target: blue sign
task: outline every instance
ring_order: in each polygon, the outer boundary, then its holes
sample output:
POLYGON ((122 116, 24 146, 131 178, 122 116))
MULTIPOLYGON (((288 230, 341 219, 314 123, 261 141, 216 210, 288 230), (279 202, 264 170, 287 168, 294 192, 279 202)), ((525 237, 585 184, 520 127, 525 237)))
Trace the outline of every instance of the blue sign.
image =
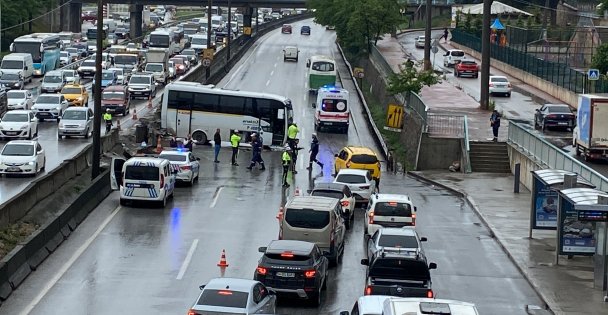
POLYGON ((546 185, 540 179, 535 177, 534 180, 535 181, 534 212, 535 217, 534 228, 549 228, 553 229, 557 227, 557 216, 559 196, 557 191, 551 190, 550 186, 546 185))
POLYGON ((564 198, 560 198, 561 223, 560 226, 561 227, 560 254, 565 255, 593 255, 595 252, 596 243, 595 236, 595 222, 582 222, 578 220, 578 211, 574 209, 574 205, 568 200, 564 198))
POLYGON ((587 76, 588 76, 588 80, 599 80, 600 76, 600 73, 598 69, 588 69, 587 76))

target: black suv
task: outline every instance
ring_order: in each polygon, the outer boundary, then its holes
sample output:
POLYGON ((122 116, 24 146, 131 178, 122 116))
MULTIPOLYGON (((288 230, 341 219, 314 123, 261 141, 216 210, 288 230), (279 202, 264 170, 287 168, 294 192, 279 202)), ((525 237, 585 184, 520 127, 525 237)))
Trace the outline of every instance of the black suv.
POLYGON ((254 279, 261 282, 267 287, 275 291, 279 295, 297 297, 301 299, 307 299, 316 306, 320 305, 321 295, 321 291, 326 288, 328 273, 328 260, 322 253, 316 244, 308 242, 291 240, 274 240, 266 247, 260 247, 259 251, 264 254, 260 259, 254 275, 254 279))
POLYGON ((431 288, 431 281, 430 270, 438 268, 434 262, 427 265, 426 257, 420 255, 406 256, 399 254, 387 253, 382 250, 369 259, 362 259, 360 264, 368 266, 366 285, 364 295, 383 295, 403 297, 420 297, 433 298, 434 294, 431 288))
POLYGON ((309 35, 311 34, 311 30, 310 26, 302 26, 301 29, 300 34, 303 35, 309 35))

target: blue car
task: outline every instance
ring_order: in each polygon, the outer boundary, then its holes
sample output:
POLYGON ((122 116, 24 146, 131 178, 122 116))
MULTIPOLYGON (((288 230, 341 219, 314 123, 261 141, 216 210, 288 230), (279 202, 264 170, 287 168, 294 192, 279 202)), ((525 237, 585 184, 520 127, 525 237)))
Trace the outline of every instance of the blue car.
POLYGON ((300 34, 303 35, 309 35, 311 34, 311 30, 310 26, 302 26, 301 29, 300 34))
MULTIPOLYGON (((117 85, 118 80, 118 76, 116 72, 112 70, 103 70, 101 76, 101 88, 103 89, 109 86, 113 85, 117 85)), ((95 84, 95 80, 93 80, 93 84, 95 84)))

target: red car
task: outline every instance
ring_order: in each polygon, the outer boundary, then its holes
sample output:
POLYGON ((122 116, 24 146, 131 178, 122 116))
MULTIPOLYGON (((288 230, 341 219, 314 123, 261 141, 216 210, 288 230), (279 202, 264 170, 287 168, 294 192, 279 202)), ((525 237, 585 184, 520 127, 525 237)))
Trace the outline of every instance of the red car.
POLYGON ((92 22, 97 20, 97 12, 91 11, 85 11, 87 12, 83 12, 81 16, 82 21, 88 21, 92 22))
POLYGON ((461 62, 456 64, 454 68, 454 74, 456 77, 469 76, 474 77, 472 78, 477 78, 479 74, 479 65, 473 60, 462 60, 461 62))
POLYGON ((292 34, 292 26, 289 24, 284 24, 282 27, 281 32, 284 34, 292 34))

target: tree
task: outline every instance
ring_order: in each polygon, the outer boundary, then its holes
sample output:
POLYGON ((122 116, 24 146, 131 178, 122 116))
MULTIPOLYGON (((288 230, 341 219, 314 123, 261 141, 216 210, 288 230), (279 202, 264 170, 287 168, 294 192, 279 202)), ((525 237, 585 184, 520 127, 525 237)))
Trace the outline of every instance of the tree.
POLYGON ((516 25, 518 27, 524 28, 522 27, 524 27, 524 23, 523 19, 522 14, 519 14, 517 18, 516 25))
POLYGON ((430 86, 441 82, 439 76, 435 74, 433 70, 418 70, 414 64, 406 62, 402 66, 400 72, 396 74, 392 74, 388 79, 387 91, 392 95, 403 93, 411 93, 411 92, 419 94, 424 86, 430 86))
POLYGON ((602 74, 606 74, 608 71, 608 43, 606 43, 599 46, 596 51, 592 58, 591 66, 594 68, 598 69, 602 74))

